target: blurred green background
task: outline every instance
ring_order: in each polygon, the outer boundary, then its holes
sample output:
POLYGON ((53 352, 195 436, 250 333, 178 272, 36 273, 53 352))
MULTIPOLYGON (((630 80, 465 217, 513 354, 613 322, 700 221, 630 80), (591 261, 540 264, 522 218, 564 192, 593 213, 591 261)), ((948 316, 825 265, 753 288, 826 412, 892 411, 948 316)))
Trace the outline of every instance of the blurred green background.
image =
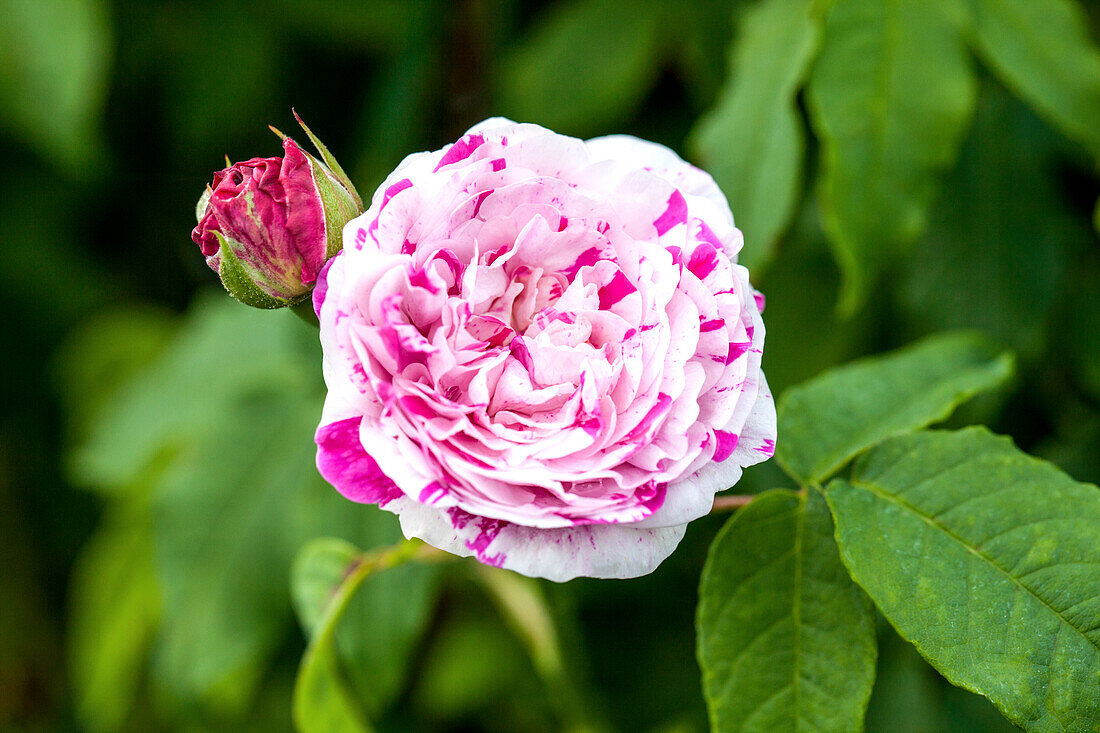
MULTIPOLYGON (((287 312, 263 313, 232 304, 190 240, 195 199, 223 160, 278 154, 268 123, 290 132, 294 107, 340 159, 366 197, 406 153, 440 147, 486 116, 502 114, 582 137, 621 131, 664 143, 716 174, 747 237, 744 260, 767 297, 765 369, 776 393, 833 365, 947 328, 977 327, 1018 353, 1022 368, 1011 388, 967 406, 957 422, 984 422, 1083 481, 1100 481, 1100 248, 1094 222, 1100 148, 1100 3, 1063 0, 882 0, 697 0, 242 1, 0 0, 0 290, 6 344, 0 436, 0 731, 291 731, 290 690, 305 641, 292 609, 288 577, 294 552, 311 537, 338 535, 365 549, 399 539, 394 518, 344 501, 314 474, 311 437, 323 398, 316 333, 287 312)), ((646 579, 544 584, 576 698, 567 707, 548 686, 465 564, 403 570, 369 581, 341 628, 338 646, 361 702, 382 731, 551 731, 584 719, 604 730, 686 732, 707 729, 693 646, 696 585, 707 546, 724 517, 695 521, 678 553, 646 579)), ((949 686, 882 622, 879 673, 867 720, 871 731, 996 731, 1011 729, 985 700, 949 686)), ((750 470, 738 490, 752 492, 788 483, 774 466, 750 470)))

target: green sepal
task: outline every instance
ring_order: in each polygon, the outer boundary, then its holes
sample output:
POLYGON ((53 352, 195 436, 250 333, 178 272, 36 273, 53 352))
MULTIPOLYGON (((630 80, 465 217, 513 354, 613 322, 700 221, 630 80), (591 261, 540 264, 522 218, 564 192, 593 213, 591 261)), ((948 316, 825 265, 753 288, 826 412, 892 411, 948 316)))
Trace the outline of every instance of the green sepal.
POLYGON ((322 159, 334 178, 350 193, 360 211, 364 210, 363 201, 347 174, 326 147, 306 125, 296 111, 292 110, 296 120, 318 151, 322 159))
POLYGON ((200 223, 204 217, 208 206, 208 204, 213 192, 209 184, 205 189, 199 200, 197 201, 195 210, 196 222, 200 223))
POLYGON ((231 242, 221 232, 214 232, 220 244, 220 255, 219 274, 223 285, 232 296, 242 303, 256 308, 267 309, 275 309, 294 304, 297 300, 284 300, 276 298, 263 292, 251 279, 235 254, 231 242))
POLYGON ((349 192, 339 180, 335 179, 324 163, 308 153, 305 153, 311 164, 315 185, 323 207, 326 236, 326 260, 332 257, 342 249, 342 231, 345 224, 362 212, 357 202, 356 194, 349 192))

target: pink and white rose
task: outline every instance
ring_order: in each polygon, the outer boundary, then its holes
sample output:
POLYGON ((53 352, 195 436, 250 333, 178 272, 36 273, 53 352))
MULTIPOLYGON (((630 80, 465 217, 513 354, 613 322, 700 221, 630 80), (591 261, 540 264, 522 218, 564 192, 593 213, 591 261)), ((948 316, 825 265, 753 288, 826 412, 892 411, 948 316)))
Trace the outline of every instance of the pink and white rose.
POLYGON ((450 147, 408 156, 378 189, 368 210, 344 228, 344 250, 327 263, 314 292, 329 391, 316 437, 320 473, 350 500, 375 504, 399 516, 403 532, 447 551, 529 575, 563 581, 577 576, 632 577, 650 572, 677 547, 688 522, 709 512, 715 493, 737 483, 743 468, 771 457, 777 432, 774 403, 761 369, 763 300, 735 258, 743 242, 727 203, 711 177, 662 146, 624 135, 580 140, 496 117, 477 125, 450 147))

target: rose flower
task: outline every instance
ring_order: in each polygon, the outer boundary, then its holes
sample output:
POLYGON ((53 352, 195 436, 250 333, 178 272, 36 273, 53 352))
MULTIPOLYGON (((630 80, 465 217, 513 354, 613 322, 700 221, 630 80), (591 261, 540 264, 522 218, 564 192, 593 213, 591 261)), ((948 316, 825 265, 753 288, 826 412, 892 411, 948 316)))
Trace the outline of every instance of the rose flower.
POLYGON ((192 240, 199 245, 208 265, 219 275, 227 290, 244 304, 262 308, 276 308, 294 304, 307 298, 324 263, 340 249, 342 225, 362 211, 358 196, 341 171, 334 173, 326 164, 302 151, 292 139, 283 137, 284 157, 256 158, 236 163, 214 174, 214 181, 199 201, 196 211, 198 222, 192 233, 192 240))
POLYGON ((344 228, 344 249, 321 271, 315 294, 328 392, 317 436, 319 472, 347 497, 397 513, 404 533, 444 550, 529 575, 563 581, 577 576, 630 577, 650 572, 677 547, 688 522, 709 512, 715 492, 734 486, 745 467, 772 456, 777 429, 773 400, 761 369, 763 300, 735 259, 743 241, 725 199, 711 177, 661 146, 623 135, 583 141, 500 118, 485 121, 443 150, 410 155, 379 188, 368 210, 344 228))

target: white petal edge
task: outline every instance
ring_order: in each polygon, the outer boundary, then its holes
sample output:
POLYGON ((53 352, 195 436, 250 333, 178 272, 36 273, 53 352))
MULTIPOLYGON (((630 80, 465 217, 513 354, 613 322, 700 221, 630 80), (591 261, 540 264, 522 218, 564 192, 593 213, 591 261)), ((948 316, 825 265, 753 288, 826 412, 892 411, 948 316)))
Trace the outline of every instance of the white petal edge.
POLYGON ((638 528, 633 525, 600 524, 560 529, 538 529, 505 523, 490 542, 482 544, 478 542, 483 532, 481 518, 474 517, 461 528, 456 528, 444 512, 408 499, 400 499, 386 504, 385 509, 398 514, 403 533, 409 538, 416 537, 442 550, 461 556, 477 555, 479 560, 531 577, 540 577, 556 582, 564 582, 579 577, 631 579, 652 572, 674 551, 686 532, 686 525, 660 528, 638 528))

